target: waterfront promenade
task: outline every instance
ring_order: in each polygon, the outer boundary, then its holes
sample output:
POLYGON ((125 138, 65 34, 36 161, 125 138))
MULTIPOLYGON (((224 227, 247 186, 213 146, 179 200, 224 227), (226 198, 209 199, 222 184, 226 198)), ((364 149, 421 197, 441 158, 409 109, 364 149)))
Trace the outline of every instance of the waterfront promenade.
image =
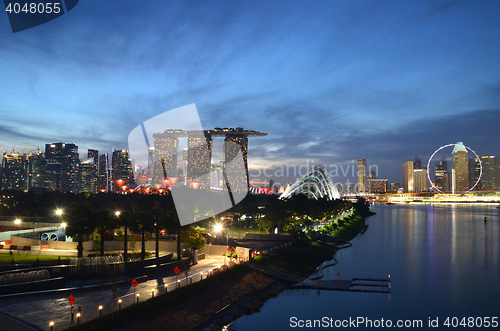
MULTIPOLYGON (((5 296, 0 296, 0 325, 10 325, 15 328, 5 330, 50 330, 49 323, 54 321, 54 330, 64 330, 70 326, 71 312, 71 306, 68 301, 69 294, 73 294, 75 301, 73 306, 75 313, 74 326, 77 322, 76 315, 78 307, 82 307, 82 321, 87 321, 99 317, 99 306, 102 306, 102 315, 111 313, 111 306, 112 298, 111 285, 103 285, 107 280, 98 283, 94 281, 80 282, 68 282, 65 289, 44 292, 36 294, 5 296), (27 323, 18 322, 13 319, 18 319, 27 323)), ((117 285, 117 291, 114 309, 119 310, 118 299, 122 300, 121 307, 124 308, 136 302, 137 298, 134 294, 139 294, 139 301, 150 300, 154 289, 155 296, 164 294, 167 283, 169 292, 175 289, 177 282, 182 286, 200 280, 202 275, 204 279, 210 270, 223 265, 223 256, 208 255, 206 259, 199 261, 197 265, 192 266, 186 279, 183 271, 176 276, 173 270, 167 274, 141 278, 138 277, 139 283, 135 289, 129 282, 117 285)))

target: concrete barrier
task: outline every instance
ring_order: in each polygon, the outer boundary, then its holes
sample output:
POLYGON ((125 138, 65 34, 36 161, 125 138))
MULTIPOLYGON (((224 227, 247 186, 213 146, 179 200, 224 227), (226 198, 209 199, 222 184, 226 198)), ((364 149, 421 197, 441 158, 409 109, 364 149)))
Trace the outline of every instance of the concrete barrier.
POLYGON ((30 292, 48 290, 64 288, 65 286, 65 279, 62 277, 54 278, 36 281, 30 282, 10 284, 8 285, 0 285, 0 294, 4 295, 5 294, 9 294, 25 292, 30 292))

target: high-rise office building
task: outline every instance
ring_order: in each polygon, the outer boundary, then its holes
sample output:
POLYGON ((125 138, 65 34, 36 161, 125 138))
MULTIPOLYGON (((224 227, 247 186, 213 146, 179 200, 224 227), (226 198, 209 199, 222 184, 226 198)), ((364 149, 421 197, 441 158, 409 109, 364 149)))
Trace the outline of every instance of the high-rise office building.
POLYGON ((445 192, 449 190, 449 185, 447 181, 449 176, 448 175, 447 161, 445 160, 440 160, 435 166, 435 178, 434 183, 437 188, 442 191, 445 192))
POLYGON ((239 192, 248 190, 249 186, 248 167, 247 161, 248 143, 248 137, 239 135, 227 135, 224 141, 224 170, 226 174, 226 178, 229 183, 233 183, 229 189, 234 192, 239 192), (243 161, 242 163, 233 161, 239 154, 241 154, 243 161))
POLYGON ((462 142, 458 142, 455 146, 452 152, 452 193, 463 193, 469 189, 468 162, 468 153, 465 147, 462 142))
POLYGON ((45 188, 51 188, 65 192, 71 192, 75 193, 79 191, 79 157, 78 148, 75 144, 56 143, 52 144, 46 144, 45 157, 45 162, 43 178, 45 188))
POLYGON ((5 152, 3 155, 2 165, 3 171, 1 182, 2 182, 2 190, 20 190, 25 191, 28 189, 26 155, 21 155, 16 152, 12 152, 12 154, 8 155, 5 152))
POLYGON ((414 157, 414 169, 422 169, 422 165, 421 158, 419 157, 414 157))
POLYGON ((160 133, 153 133, 154 141, 154 159, 153 174, 155 177, 164 179, 165 173, 167 177, 176 177, 177 161, 177 157, 179 146, 178 134, 181 134, 185 131, 179 130, 167 130, 160 133))
POLYGON ((362 159, 358 159, 357 169, 358 183, 358 192, 366 192, 368 191, 367 172, 367 165, 366 158, 360 158, 362 159))
POLYGON ((117 150, 113 149, 112 160, 112 170, 111 177, 112 181, 111 186, 113 191, 119 191, 121 186, 117 184, 117 181, 122 180, 124 185, 129 185, 134 183, 134 177, 133 173, 132 164, 127 150, 117 150))
POLYGON ((481 181, 481 189, 486 191, 491 190, 499 190, 498 181, 498 169, 497 165, 498 161, 495 156, 482 156, 481 159, 483 171, 481 181))
POLYGON ((188 138, 187 165, 187 181, 199 181, 204 183, 200 185, 203 188, 207 188, 210 179, 211 161, 211 154, 212 140, 210 136, 206 135, 200 135, 196 136, 192 136, 188 138))
MULTIPOLYGON (((468 163, 469 182, 468 187, 471 188, 476 184, 479 178, 480 174, 480 167, 481 169, 480 161, 479 159, 474 157, 475 158, 469 158, 468 163)), ((474 189, 476 191, 481 190, 483 184, 481 180, 474 189)), ((484 175, 483 173, 483 177, 484 179, 484 175)))
POLYGON ((155 162, 154 160, 155 156, 155 151, 154 147, 149 147, 148 150, 148 166, 147 175, 149 176, 153 176, 154 172, 154 168, 155 162))
POLYGON ((403 164, 403 189, 405 193, 415 192, 414 181, 414 170, 413 161, 408 161, 403 164))
POLYGON ((88 158, 80 163, 80 192, 85 193, 94 193, 95 188, 95 173, 94 168, 95 162, 93 158, 88 158))
POLYGON ((45 163, 43 152, 39 151, 35 153, 31 153, 27 155, 27 167, 26 165, 27 173, 27 186, 28 190, 34 188, 44 188, 43 173, 44 161, 45 163))
POLYGON ((224 181, 221 167, 219 166, 212 166, 212 170, 210 174, 210 188, 213 189, 222 189, 224 181))
POLYGON ((370 181, 371 193, 385 193, 387 192, 388 180, 386 179, 371 179, 370 181))
POLYGON ((188 171, 188 148, 184 148, 183 151, 182 169, 183 171, 184 184, 186 184, 186 180, 188 171))
POLYGON ((372 182, 372 181, 376 179, 376 171, 374 170, 370 170, 369 172, 368 170, 367 183, 367 192, 373 193, 372 182))
POLYGON ((98 169, 99 155, 98 150, 90 149, 88 151, 88 159, 91 159, 92 161, 93 176, 92 181, 93 182, 92 187, 92 192, 89 193, 94 193, 94 194, 98 192, 98 183, 97 185, 98 179, 98 169))
POLYGON ((103 153, 105 154, 100 155, 99 159, 98 172, 98 191, 102 192, 106 192, 110 190, 110 187, 109 182, 110 184, 109 169, 110 169, 109 164, 108 153, 103 153))
POLYGON ((427 176, 427 171, 426 167, 422 167, 424 168, 417 169, 413 169, 413 174, 414 192, 424 192, 429 191, 429 184, 427 176))

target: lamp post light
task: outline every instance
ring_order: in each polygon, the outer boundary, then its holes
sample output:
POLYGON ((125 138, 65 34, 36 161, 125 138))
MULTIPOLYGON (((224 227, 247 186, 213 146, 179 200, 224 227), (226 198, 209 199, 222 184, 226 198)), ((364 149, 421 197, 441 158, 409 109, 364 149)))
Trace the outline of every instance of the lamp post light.
POLYGON ((52 320, 49 324, 51 331, 53 331, 54 322, 52 320))
MULTIPOLYGON (((217 233, 221 233, 221 236, 224 229, 222 225, 220 224, 215 224, 214 227, 214 231, 217 233)), ((226 229, 226 246, 228 246, 228 233, 226 229)), ((226 263, 226 253, 224 253, 224 266, 226 263)))
POLYGON ((103 306, 101 305, 98 307, 99 311, 100 317, 102 317, 102 312, 103 306))
POLYGON ((168 284, 166 283, 164 287, 165 287, 165 294, 169 293, 168 292, 168 284))
POLYGON ((119 308, 120 310, 121 308, 122 299, 120 299, 118 300, 119 308))
POLYGON ((152 288, 152 298, 154 298, 155 292, 154 288, 153 290, 152 288))
POLYGON ((135 302, 139 303, 139 293, 136 294, 136 299, 137 301, 135 302))
POLYGON ((19 225, 21 222, 21 220, 19 219, 15 219, 14 223, 17 225, 19 225))
POLYGON ((77 313, 76 317, 77 315, 77 324, 78 326, 80 322, 80 318, 81 314, 79 313, 77 313))

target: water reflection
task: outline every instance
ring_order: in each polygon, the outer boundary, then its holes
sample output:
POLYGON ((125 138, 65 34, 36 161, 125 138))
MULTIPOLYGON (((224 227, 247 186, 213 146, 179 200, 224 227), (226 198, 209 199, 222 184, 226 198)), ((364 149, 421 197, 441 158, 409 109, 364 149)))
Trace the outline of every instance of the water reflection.
POLYGON ((307 319, 321 318, 325 316, 340 318, 363 316, 370 318, 416 318, 427 321, 428 317, 435 318, 479 316, 498 316, 500 285, 500 224, 499 211, 492 205, 466 204, 405 204, 388 206, 375 204, 372 209, 378 214, 367 219, 370 229, 365 235, 359 236, 352 241, 354 246, 337 252, 339 263, 335 266, 324 270, 326 279, 331 279, 338 270, 343 275, 376 277, 391 274, 392 285, 391 300, 385 295, 374 293, 335 292, 323 291, 319 297, 312 290, 301 294, 287 293, 267 302, 260 313, 241 318, 230 327, 234 330, 253 330, 288 329, 290 316, 307 319), (485 225, 483 219, 486 214, 488 221, 485 225))

